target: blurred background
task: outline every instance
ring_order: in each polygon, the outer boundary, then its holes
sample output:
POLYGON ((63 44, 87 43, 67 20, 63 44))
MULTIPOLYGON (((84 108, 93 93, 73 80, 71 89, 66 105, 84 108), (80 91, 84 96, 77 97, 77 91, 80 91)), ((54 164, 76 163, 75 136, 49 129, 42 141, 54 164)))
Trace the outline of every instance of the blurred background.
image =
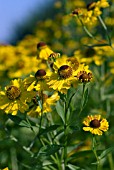
POLYGON ((30 33, 32 32, 34 24, 38 21, 38 20, 43 18, 43 15, 40 14, 43 13, 42 14, 46 12, 43 12, 42 9, 44 9, 49 8, 47 7, 52 6, 52 2, 54 2, 54 0, 31 0, 25 0, 20 2, 20 0, 3 0, 5 1, 0 0, 0 43, 12 43, 12 42, 22 38, 25 34, 30 33))

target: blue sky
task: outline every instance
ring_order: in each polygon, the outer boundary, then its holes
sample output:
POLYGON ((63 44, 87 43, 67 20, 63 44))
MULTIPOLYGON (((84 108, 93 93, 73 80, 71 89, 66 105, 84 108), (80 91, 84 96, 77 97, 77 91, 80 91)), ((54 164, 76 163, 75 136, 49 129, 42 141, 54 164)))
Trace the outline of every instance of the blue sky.
POLYGON ((22 22, 27 16, 31 16, 29 15, 34 12, 35 7, 37 6, 39 7, 38 10, 43 6, 45 2, 49 2, 49 0, 0 0, 0 43, 7 43, 8 40, 10 36, 13 32, 16 24, 18 23, 22 23, 22 22))

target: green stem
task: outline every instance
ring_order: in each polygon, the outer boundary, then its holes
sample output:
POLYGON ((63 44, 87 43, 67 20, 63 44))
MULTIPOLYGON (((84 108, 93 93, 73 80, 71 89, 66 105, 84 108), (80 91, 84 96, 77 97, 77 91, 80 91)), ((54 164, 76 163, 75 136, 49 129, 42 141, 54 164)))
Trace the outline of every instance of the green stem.
POLYGON ((102 84, 100 89, 101 101, 105 100, 104 99, 104 95, 105 89, 104 88, 105 74, 105 64, 104 62, 101 66, 101 84, 102 84))
POLYGON ((102 16, 98 16, 98 18, 100 22, 106 33, 109 45, 112 47, 112 44, 111 39, 109 35, 107 27, 101 17, 102 16))
POLYGON ((66 97, 65 100, 65 104, 64 109, 65 113, 65 117, 64 130, 64 137, 65 135, 64 142, 64 170, 66 169, 67 163, 67 137, 68 139, 67 132, 67 108, 66 97))
POLYGON ((113 160, 112 153, 110 153, 107 155, 108 157, 110 168, 110 170, 114 170, 114 165, 113 160))
POLYGON ((100 170, 100 162, 99 158, 97 154, 96 147, 96 141, 95 136, 93 136, 92 141, 92 150, 95 156, 97 161, 97 165, 96 170, 100 170))
POLYGON ((81 107, 78 115, 79 117, 83 109, 84 99, 85 88, 86 84, 84 82, 83 84, 82 96, 81 103, 81 107))
POLYGON ((83 29, 87 35, 91 38, 95 39, 96 38, 92 35, 84 24, 80 17, 78 16, 77 16, 83 28, 83 29))
POLYGON ((90 32, 84 24, 80 17, 78 16, 77 16, 82 26, 84 31, 89 37, 98 41, 99 42, 101 42, 101 40, 99 40, 95 37, 91 34, 93 33, 90 33, 90 32))

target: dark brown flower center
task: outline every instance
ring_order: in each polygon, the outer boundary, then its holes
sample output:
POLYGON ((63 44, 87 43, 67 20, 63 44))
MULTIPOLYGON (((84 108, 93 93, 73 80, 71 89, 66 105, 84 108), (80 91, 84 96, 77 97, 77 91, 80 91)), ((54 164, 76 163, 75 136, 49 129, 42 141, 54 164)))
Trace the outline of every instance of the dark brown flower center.
POLYGON ((11 85, 13 86, 8 87, 6 91, 6 93, 7 97, 11 100, 15 100, 16 99, 20 96, 21 92, 19 88, 15 86, 11 85))
POLYGON ((46 46, 46 43, 44 42, 39 42, 37 45, 37 49, 42 48, 40 47, 46 46))
POLYGON ((80 71, 77 76, 79 80, 79 81, 84 82, 89 82, 92 78, 92 73, 91 72, 87 73, 86 71, 80 71))
POLYGON ((96 4, 95 2, 92 2, 87 5, 87 10, 89 11, 94 9, 96 4))
POLYGON ((44 79, 42 78, 46 75, 46 71, 43 69, 38 70, 35 74, 35 78, 39 80, 44 79))
POLYGON ((88 48, 85 52, 85 56, 88 57, 93 57, 96 53, 95 49, 91 48, 88 48))
POLYGON ((80 8, 78 8, 73 11, 72 12, 73 15, 78 15, 80 12, 80 8))
POLYGON ((69 78, 72 74, 72 68, 71 67, 67 65, 65 65, 61 66, 58 70, 58 73, 60 77, 61 78, 65 79, 69 78))
POLYGON ((99 128, 100 126, 100 120, 95 119, 90 122, 90 127, 95 128, 99 128))

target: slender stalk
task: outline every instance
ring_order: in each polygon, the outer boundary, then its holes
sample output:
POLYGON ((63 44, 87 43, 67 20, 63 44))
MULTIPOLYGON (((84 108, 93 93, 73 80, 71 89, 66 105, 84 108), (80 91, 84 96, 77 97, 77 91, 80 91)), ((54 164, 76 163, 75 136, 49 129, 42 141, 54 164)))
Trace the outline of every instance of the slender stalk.
POLYGON ((65 135, 64 142, 64 170, 66 169, 67 163, 67 137, 68 139, 67 132, 67 110, 66 97, 65 99, 65 106, 64 104, 65 117, 64 130, 64 137, 65 135))
POLYGON ((104 22, 102 18, 100 17, 102 16, 98 16, 99 21, 101 24, 106 33, 109 45, 112 47, 112 44, 111 39, 109 35, 107 27, 104 22))
POLYGON ((80 17, 78 15, 78 18, 83 28, 83 29, 87 35, 91 38, 95 39, 96 38, 92 35, 84 24, 80 17))
POLYGON ((83 109, 84 99, 85 88, 86 84, 84 82, 83 84, 82 96, 81 103, 81 107, 78 115, 79 117, 83 109))
POLYGON ((93 36, 91 32, 90 34, 90 32, 84 24, 82 20, 79 16, 77 16, 81 24, 84 31, 89 37, 98 41, 99 42, 101 42, 101 40, 98 40, 95 36, 94 38, 94 34, 93 36))
POLYGON ((104 94, 105 90, 104 87, 105 73, 105 64, 104 62, 101 66, 101 82, 102 84, 100 90, 101 101, 105 100, 104 99, 104 94))
POLYGON ((110 153, 107 155, 108 157, 110 168, 110 170, 114 170, 114 165, 113 160, 112 153, 110 153))
MULTIPOLYGON (((110 153, 107 155, 108 159, 110 168, 110 170, 113 170, 114 168, 113 158, 112 153, 110 153)), ((110 100, 108 98, 106 101, 106 105, 107 117, 109 117, 111 113, 111 107, 110 100)), ((108 143, 107 137, 108 138, 107 134, 106 135, 106 139, 108 143)))
POLYGON ((92 141, 92 150, 96 158, 97 162, 96 170, 100 170, 100 162, 99 158, 97 154, 96 147, 96 140, 94 135, 93 134, 92 141))

